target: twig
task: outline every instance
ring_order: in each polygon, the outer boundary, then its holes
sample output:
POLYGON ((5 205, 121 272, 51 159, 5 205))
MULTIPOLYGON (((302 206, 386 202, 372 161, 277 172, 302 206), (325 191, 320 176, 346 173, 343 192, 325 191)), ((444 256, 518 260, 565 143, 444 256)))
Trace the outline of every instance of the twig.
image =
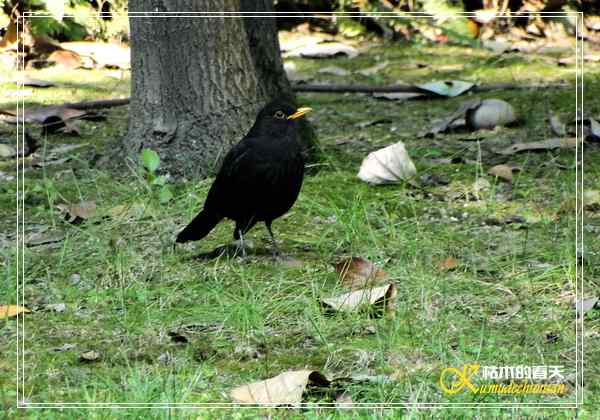
POLYGON ((85 102, 81 102, 65 103, 61 105, 62 107, 81 110, 86 110, 106 108, 128 105, 130 102, 130 98, 125 98, 121 99, 110 99, 93 101, 85 102))
MULTIPOLYGON (((432 97, 440 97, 440 96, 412 85, 393 85, 383 86, 361 85, 329 85, 307 84, 296 84, 291 87, 296 92, 318 92, 341 93, 388 93, 403 92, 420 93, 432 97)), ((130 102, 130 98, 124 98, 120 99, 109 99, 85 102, 64 103, 62 107, 82 110, 86 110, 106 108, 128 105, 130 102)), ((469 91, 474 93, 485 92, 495 90, 528 89, 540 88, 540 85, 518 85, 507 83, 500 83, 480 86, 475 86, 469 91)), ((554 85, 546 85, 543 87, 564 87, 564 84, 556 84, 554 85)))

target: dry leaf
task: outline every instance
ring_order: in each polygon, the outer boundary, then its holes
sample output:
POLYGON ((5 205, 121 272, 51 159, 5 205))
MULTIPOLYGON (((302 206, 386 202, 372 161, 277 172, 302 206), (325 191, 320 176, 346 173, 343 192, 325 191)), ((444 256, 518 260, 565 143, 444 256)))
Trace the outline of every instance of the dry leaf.
POLYGON ((311 45, 299 48, 293 52, 298 55, 307 58, 329 58, 344 54, 350 58, 354 58, 359 54, 358 50, 351 46, 336 42, 327 43, 311 45))
POLYGON ((56 206, 64 216, 65 220, 70 223, 74 224, 78 224, 85 220, 90 218, 96 213, 97 207, 95 201, 84 201, 77 204, 60 204, 56 206))
POLYGON ((497 99, 484 99, 477 107, 466 110, 465 119, 467 126, 473 129, 491 129, 497 126, 506 126, 516 122, 517 120, 516 114, 512 106, 505 101, 497 99))
POLYGON ((61 352, 70 350, 76 347, 76 344, 66 343, 62 345, 64 346, 52 348, 51 350, 55 352, 61 352))
POLYGON ((365 286, 374 284, 378 282, 382 282, 388 279, 387 273, 371 262, 361 257, 348 257, 336 264, 336 270, 340 277, 341 286, 352 289, 359 289, 365 286))
POLYGON ((61 43, 61 47, 68 51, 76 53, 81 57, 89 56, 97 63, 97 67, 102 67, 128 69, 130 68, 130 51, 129 47, 121 45, 108 43, 81 41, 76 42, 67 42, 61 43))
POLYGON ((472 185, 472 189, 473 193, 477 196, 481 193, 487 191, 491 188, 491 184, 490 183, 487 179, 483 178, 478 178, 472 185))
MULTIPOLYGON (((64 126, 64 121, 77 118, 81 118, 89 114, 87 111, 79 110, 59 105, 51 105, 49 106, 42 106, 30 109, 26 108, 21 116, 24 122, 29 123, 36 123, 49 126, 59 125, 61 121, 64 126)), ((16 124, 17 120, 16 116, 12 117, 6 117, 5 121, 12 124, 16 124)))
POLYGON ((300 370, 298 371, 288 371, 269 379, 244 385, 237 387, 230 391, 231 398, 237 402, 251 404, 288 405, 296 405, 301 403, 303 394, 309 382, 315 383, 317 385, 326 387, 330 384, 329 380, 317 371, 307 370, 300 370))
POLYGON ((375 74, 384 69, 388 64, 388 62, 382 62, 370 67, 360 70, 359 70, 354 73, 357 73, 367 77, 375 74))
POLYGON ((417 92, 392 92, 390 93, 373 93, 372 97, 377 98, 391 100, 406 100, 425 96, 425 94, 417 92))
POLYGON ((559 115, 552 115, 550 119, 550 122, 551 128, 554 134, 558 136, 565 136, 567 132, 566 133, 566 129, 565 124, 563 124, 558 116, 559 115))
POLYGON ((296 64, 288 61, 284 63, 284 70, 286 73, 288 80, 292 82, 303 83, 309 82, 313 79, 311 76, 298 72, 296 64))
POLYGON ((29 313, 32 312, 28 309, 24 307, 16 305, 0 305, 0 319, 12 318, 22 313, 29 313))
POLYGON ((63 312, 67 309, 66 304, 62 303, 57 303, 59 304, 48 304, 43 307, 47 310, 48 310, 59 313, 63 312))
POLYGON ((25 243, 28 247, 32 247, 36 246, 49 244, 59 242, 64 240, 65 236, 63 232, 51 230, 52 231, 38 232, 28 235, 25 239, 25 243))
POLYGON ((600 210, 600 190, 585 190, 582 197, 583 205, 583 209, 590 211, 596 211, 600 210))
POLYGON ((71 158, 70 157, 66 157, 64 158, 52 160, 38 161, 33 163, 32 166, 36 168, 41 168, 51 166, 60 165, 65 163, 71 160, 71 158))
POLYGON ((79 125, 74 121, 65 121, 63 126, 57 130, 57 132, 68 135, 73 136, 77 136, 77 137, 81 136, 81 129, 79 125))
POLYGON ((18 84, 19 83, 23 86, 27 86, 44 88, 56 86, 53 82, 42 80, 30 78, 28 76, 24 76, 22 80, 18 80, 18 84))
POLYGON ((100 359, 100 355, 97 351, 91 350, 93 351, 88 351, 81 354, 80 355, 80 361, 85 362, 89 362, 96 361, 100 359))
POLYGON ((474 83, 455 80, 451 80, 447 81, 437 81, 421 84, 416 85, 417 88, 423 91, 434 93, 441 96, 451 97, 455 97, 460 95, 466 92, 471 89, 474 85, 474 83))
POLYGON ((519 312, 521 308, 521 304, 515 304, 503 310, 497 312, 492 316, 490 317, 490 321, 496 323, 503 322, 507 321, 519 312))
POLYGON ((17 152, 15 148, 9 145, 5 144, 0 144, 0 157, 3 158, 11 158, 17 155, 17 152))
POLYGON ((57 50, 48 55, 48 62, 54 63, 58 66, 62 67, 66 69, 76 69, 82 66, 84 61, 80 55, 75 52, 66 50, 57 50))
POLYGON ((449 256, 446 258, 438 264, 438 271, 447 271, 452 270, 458 267, 459 266, 459 262, 456 258, 452 256, 449 256))
POLYGON ((329 66, 318 70, 317 73, 324 74, 330 74, 342 77, 349 76, 350 72, 342 68, 335 66, 329 66))
POLYGON ((489 40, 484 40, 482 44, 484 48, 491 50, 494 53, 499 55, 513 50, 514 49, 512 45, 506 42, 502 42, 489 40))
POLYGON ((332 297, 322 299, 322 303, 327 308, 337 311, 355 311, 359 309, 376 309, 380 312, 393 317, 395 310, 395 306, 394 302, 397 292, 395 286, 391 283, 383 286, 357 290, 332 297))
POLYGON ((17 25, 15 20, 10 19, 6 28, 4 35, 0 41, 0 50, 6 50, 11 49, 16 46, 18 39, 18 30, 17 25))
POLYGON ((521 170, 521 168, 517 166, 502 164, 493 167, 488 170, 488 174, 504 180, 509 182, 513 182, 513 172, 521 170))
POLYGON ((370 126, 382 124, 388 124, 393 122, 392 120, 384 118, 380 118, 382 119, 364 121, 355 124, 355 127, 362 129, 363 129, 370 126))
POLYGON ((406 180, 415 175, 416 175, 416 169, 405 148, 403 142, 398 142, 394 144, 370 153, 362 162, 358 175, 361 180, 375 185, 380 184, 394 182, 400 180, 406 180))
POLYGON ((288 52, 296 50, 301 47, 318 44, 324 42, 335 41, 330 35, 322 33, 316 32, 304 33, 284 31, 283 30, 278 32, 280 48, 282 52, 288 52))
POLYGON ((481 105, 482 101, 481 99, 475 99, 462 102, 454 113, 438 122, 434 124, 431 128, 420 133, 419 136, 421 137, 429 135, 433 135, 444 132, 452 128, 460 127, 466 124, 465 120, 467 112, 475 109, 481 105))
POLYGON ((591 297, 593 298, 583 299, 577 301, 575 306, 576 312, 578 318, 582 317, 583 315, 584 314, 595 307, 598 301, 598 297, 591 297))
POLYGON ((521 143, 517 143, 496 152, 496 153, 504 155, 510 155, 526 151, 541 151, 559 148, 570 148, 575 147, 577 143, 577 139, 573 137, 574 138, 553 138, 538 142, 521 143))

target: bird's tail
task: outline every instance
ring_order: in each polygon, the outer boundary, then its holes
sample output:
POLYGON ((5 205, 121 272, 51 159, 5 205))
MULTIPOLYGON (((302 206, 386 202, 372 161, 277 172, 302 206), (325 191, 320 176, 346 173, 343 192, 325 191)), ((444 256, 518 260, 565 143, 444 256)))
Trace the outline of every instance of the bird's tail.
POLYGON ((199 240, 205 237, 216 225, 222 218, 215 213, 204 209, 179 233, 176 239, 176 243, 182 243, 190 241, 199 240))

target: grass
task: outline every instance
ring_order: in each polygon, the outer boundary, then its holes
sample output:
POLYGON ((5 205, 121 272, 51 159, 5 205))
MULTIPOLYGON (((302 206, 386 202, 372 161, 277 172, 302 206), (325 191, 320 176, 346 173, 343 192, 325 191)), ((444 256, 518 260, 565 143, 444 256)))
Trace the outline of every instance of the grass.
MULTIPOLYGON (((512 55, 497 57, 487 51, 447 46, 377 44, 354 60, 334 59, 325 62, 354 71, 387 59, 391 64, 374 77, 352 76, 356 83, 424 82, 440 78, 457 78, 486 83, 553 83, 566 80, 573 86, 565 88, 496 91, 477 96, 507 99, 524 118, 521 126, 498 130, 481 141, 465 140, 465 133, 418 139, 417 132, 454 110, 464 98, 432 101, 384 102, 360 95, 306 94, 299 99, 316 110, 310 115, 319 135, 324 158, 317 173, 307 178, 295 207, 273 225, 284 252, 302 261, 302 267, 289 267, 259 253, 242 260, 224 257, 209 261, 193 260, 194 255, 230 241, 233 224, 221 223, 204 241, 172 250, 173 235, 200 209, 211 180, 173 183, 174 199, 163 205, 132 164, 117 175, 93 164, 126 132, 127 118, 121 109, 108 111, 108 122, 82 122, 81 137, 44 137, 44 154, 63 143, 86 143, 62 166, 28 170, 25 175, 25 235, 45 229, 63 231, 65 241, 25 249, 25 302, 34 313, 26 315, 26 382, 20 392, 26 402, 117 402, 190 403, 229 402, 228 391, 238 385, 271 377, 289 369, 317 369, 329 378, 368 375, 386 379, 352 384, 347 389, 354 402, 557 402, 574 400, 572 380, 565 396, 475 396, 469 392, 446 397, 437 386, 441 368, 478 362, 484 365, 562 365, 571 379, 575 360, 575 335, 572 305, 575 293, 574 151, 558 150, 499 158, 488 146, 550 138, 548 119, 553 112, 570 122, 574 114, 574 69, 549 65, 547 57, 512 55), (341 291, 332 264, 342 256, 365 256, 386 270, 399 288, 395 318, 369 318, 362 314, 324 314, 318 300, 341 291), (426 188, 431 196, 404 184, 372 187, 355 177, 362 158, 370 151, 399 140, 404 141, 421 175, 436 174, 450 183, 426 188), (80 225, 67 224, 55 205, 93 199, 99 207, 96 216, 80 225), (485 174, 490 166, 504 161, 522 166, 512 186, 485 174), (482 177, 491 182, 478 201, 472 198, 473 182, 482 177), (523 216, 527 222, 493 226, 485 219, 523 216), (461 263, 454 271, 439 271, 436 266, 449 255, 461 263), (435 158, 463 156, 476 164, 440 164, 435 158), (99 360, 84 363, 79 356, 90 349, 99 353, 99 360), (393 121, 358 129, 356 123, 383 118, 393 121), (419 59, 432 65, 410 70, 402 65, 419 59), (66 311, 56 313, 46 305, 66 303, 66 311), (173 331, 186 337, 184 344, 173 339, 173 331), (520 309, 511 316, 505 314, 518 305, 520 309), (72 349, 54 351, 68 343, 72 349)), ((16 411, 17 388, 14 382, 16 321, 0 321, 0 402, 7 417, 57 418, 172 417, 228 418, 234 414, 223 409, 51 410, 16 411)), ((35 91, 26 100, 32 105, 127 95, 128 80, 111 80, 104 72, 39 70, 32 77, 60 82, 59 87, 35 91)), ((16 302, 14 181, 0 185, 2 212, 0 303, 16 302)), ((598 310, 585 314, 586 405, 579 414, 591 418, 599 403, 598 310)), ((428 413, 405 407, 400 412, 408 418, 514 416, 571 418, 574 412, 548 409, 431 409, 428 413)), ((592 296, 598 289, 598 211, 586 211, 586 288, 592 296)), ((340 410, 292 411, 247 409, 234 413, 237 418, 264 416, 343 418, 349 413, 340 410)), ((598 66, 589 66, 585 87, 586 113, 600 115, 598 66)), ((600 168, 595 144, 585 151, 585 188, 596 189, 600 168)), ((270 248, 265 229, 257 226, 249 235, 258 249, 270 248)), ((324 62, 293 58, 300 71, 313 74, 324 62)), ((391 412, 361 409, 352 414, 367 418, 391 412)), ((11 175, 15 161, 3 160, 0 170, 11 175)), ((1 126, 9 139, 14 128, 1 126)), ((315 78, 337 79, 317 73, 315 78)))

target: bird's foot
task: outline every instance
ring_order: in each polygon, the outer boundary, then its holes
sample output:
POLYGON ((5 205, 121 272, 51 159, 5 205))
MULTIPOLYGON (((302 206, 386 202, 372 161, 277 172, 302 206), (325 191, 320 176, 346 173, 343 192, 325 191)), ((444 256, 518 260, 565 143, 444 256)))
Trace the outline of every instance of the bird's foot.
POLYGON ((248 240, 237 240, 228 246, 234 249, 232 250, 234 251, 232 256, 241 256, 242 258, 246 258, 249 251, 253 250, 254 246, 252 242, 248 240))

